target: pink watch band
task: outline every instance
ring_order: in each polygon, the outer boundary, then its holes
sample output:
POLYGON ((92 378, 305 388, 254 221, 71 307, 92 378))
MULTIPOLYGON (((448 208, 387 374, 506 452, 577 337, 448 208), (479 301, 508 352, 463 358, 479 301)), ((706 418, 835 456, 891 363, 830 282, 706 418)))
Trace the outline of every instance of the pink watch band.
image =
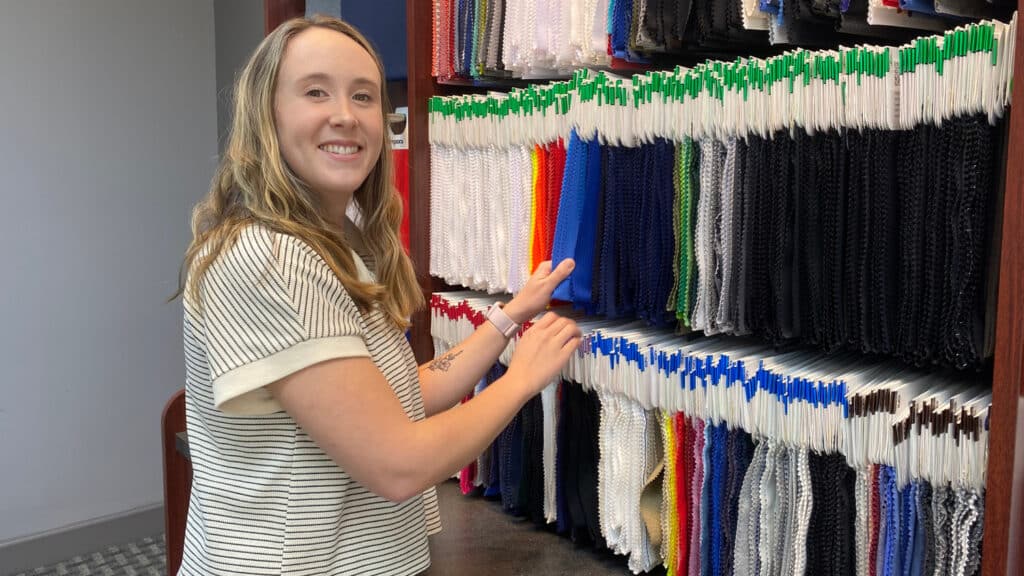
POLYGON ((498 303, 489 307, 486 317, 507 339, 515 334, 521 326, 517 324, 501 309, 502 303, 498 303))

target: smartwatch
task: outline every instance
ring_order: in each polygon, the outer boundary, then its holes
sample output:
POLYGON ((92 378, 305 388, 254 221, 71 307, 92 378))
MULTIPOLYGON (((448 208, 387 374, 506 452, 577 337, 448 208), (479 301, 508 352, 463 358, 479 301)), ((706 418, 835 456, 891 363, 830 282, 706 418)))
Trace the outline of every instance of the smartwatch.
POLYGON ((499 302, 489 307, 486 314, 486 319, 492 323, 498 331, 508 338, 515 334, 520 329, 520 325, 515 323, 502 309, 503 303, 499 302))

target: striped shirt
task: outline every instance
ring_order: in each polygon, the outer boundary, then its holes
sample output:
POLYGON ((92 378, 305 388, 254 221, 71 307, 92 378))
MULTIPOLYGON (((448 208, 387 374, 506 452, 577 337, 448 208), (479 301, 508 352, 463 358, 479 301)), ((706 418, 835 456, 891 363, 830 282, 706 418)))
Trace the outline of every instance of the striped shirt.
MULTIPOLYGON (((363 317, 335 275, 320 256, 302 240, 253 225, 243 231, 234 246, 220 255, 208 269, 199 292, 201 307, 186 292, 184 326, 186 362, 186 415, 193 474, 181 575, 400 575, 420 573, 430 565, 427 535, 441 530, 434 489, 402 503, 387 502, 351 479, 276 402, 265 386, 301 369, 332 358, 369 356, 395 391, 407 415, 416 421, 425 418, 415 358, 402 332, 389 323, 379 309, 363 317)), ((361 280, 372 281, 372 274, 356 254, 361 280)))

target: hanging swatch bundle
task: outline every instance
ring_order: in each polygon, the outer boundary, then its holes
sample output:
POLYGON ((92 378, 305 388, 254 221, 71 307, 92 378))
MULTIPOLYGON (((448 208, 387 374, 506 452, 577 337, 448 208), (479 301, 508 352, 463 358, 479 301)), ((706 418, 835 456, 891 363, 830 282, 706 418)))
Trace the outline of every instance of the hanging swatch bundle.
POLYGON ((838 43, 854 44, 869 38, 883 38, 888 42, 908 40, 907 34, 919 31, 941 32, 966 19, 1008 17, 1014 3, 979 0, 792 0, 788 2, 766 0, 433 0, 433 39, 432 74, 437 77, 507 77, 538 78, 568 75, 573 69, 589 66, 634 67, 661 53, 681 54, 693 50, 718 51, 760 47, 769 43, 808 46, 833 46, 838 43))
MULTIPOLYGON (((585 340, 558 381, 527 406, 475 466, 463 489, 479 488, 499 495, 507 511, 551 524, 576 539, 626 555, 635 574, 662 563, 670 574, 974 574, 979 569, 990 395, 986 387, 942 374, 918 372, 890 362, 866 362, 856 354, 827 358, 806 350, 777 351, 752 339, 715 337, 687 339, 634 322, 580 317, 585 340)), ((439 354, 472 333, 496 298, 476 293, 436 293, 431 300, 432 331, 439 354)), ((503 373, 500 365, 480 385, 481 389, 503 373)), ((500 359, 506 363, 515 345, 514 340, 500 359)))
POLYGON ((985 21, 897 48, 862 47, 820 52, 801 50, 768 60, 740 59, 623 78, 581 69, 570 81, 499 94, 431 99, 430 107, 431 173, 431 273, 449 282, 488 292, 517 292, 540 260, 574 257, 578 266, 554 295, 591 314, 642 318, 652 325, 674 324, 708 334, 759 335, 774 343, 807 342, 831 351, 846 349, 897 356, 911 363, 975 367, 991 354, 990 257, 997 202, 995 168, 1001 157, 1001 119, 1008 102, 1016 18, 1009 24, 985 21))

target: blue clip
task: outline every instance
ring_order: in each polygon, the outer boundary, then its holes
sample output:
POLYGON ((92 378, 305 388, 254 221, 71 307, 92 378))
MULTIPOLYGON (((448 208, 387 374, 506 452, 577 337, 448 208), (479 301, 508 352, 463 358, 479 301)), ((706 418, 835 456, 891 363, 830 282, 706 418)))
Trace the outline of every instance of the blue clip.
POLYGON ((716 385, 722 385, 718 383, 724 375, 726 381, 724 385, 725 387, 729 387, 729 360, 727 356, 723 354, 719 358, 716 380, 716 385))

